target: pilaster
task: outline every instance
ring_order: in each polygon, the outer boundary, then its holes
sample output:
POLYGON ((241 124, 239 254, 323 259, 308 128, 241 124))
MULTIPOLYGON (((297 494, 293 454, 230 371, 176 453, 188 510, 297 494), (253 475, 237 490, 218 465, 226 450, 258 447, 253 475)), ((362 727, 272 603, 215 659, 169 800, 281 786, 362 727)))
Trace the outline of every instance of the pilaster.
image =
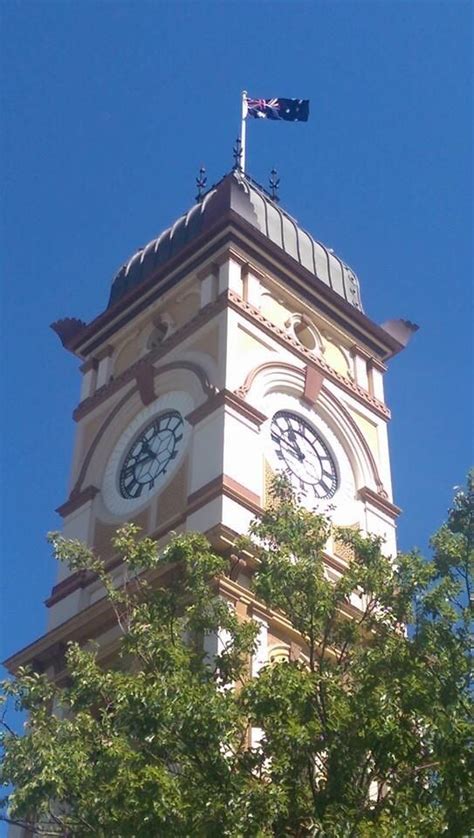
POLYGON ((109 382, 112 370, 112 357, 114 350, 113 346, 107 345, 96 354, 96 360, 98 364, 97 373, 96 388, 98 389, 109 382))
POLYGON ((90 396, 92 396, 96 389, 98 362, 96 358, 92 358, 84 363, 80 368, 83 375, 81 383, 81 389, 80 400, 81 402, 90 396))

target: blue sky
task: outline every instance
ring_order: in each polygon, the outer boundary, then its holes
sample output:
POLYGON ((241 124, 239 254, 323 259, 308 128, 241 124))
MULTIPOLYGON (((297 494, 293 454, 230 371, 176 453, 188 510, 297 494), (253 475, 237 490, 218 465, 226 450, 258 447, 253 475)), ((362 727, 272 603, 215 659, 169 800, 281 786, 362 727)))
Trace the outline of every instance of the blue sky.
POLYGON ((2 3, 1 56, 2 209, 1 248, 3 359, 2 462, 2 655, 18 650, 45 630, 44 601, 54 581, 55 568, 44 535, 61 524, 54 510, 66 497, 73 433, 71 413, 79 398, 79 363, 62 349, 48 324, 64 315, 90 319, 106 305, 111 279, 123 261, 194 203, 195 177, 204 162, 210 185, 232 167, 232 146, 239 127, 240 90, 247 88, 252 96, 309 97, 312 113, 307 125, 251 122, 248 131, 248 172, 265 185, 272 165, 279 169, 282 205, 319 239, 332 248, 358 273, 366 312, 377 322, 401 315, 421 326, 410 347, 390 364, 386 392, 393 415, 390 436, 396 502, 405 510, 399 525, 400 548, 427 547, 428 537, 445 517, 454 486, 462 482, 472 458, 472 194, 471 121, 472 117, 471 4, 462 0, 433 1, 311 2, 10 2, 2 3))

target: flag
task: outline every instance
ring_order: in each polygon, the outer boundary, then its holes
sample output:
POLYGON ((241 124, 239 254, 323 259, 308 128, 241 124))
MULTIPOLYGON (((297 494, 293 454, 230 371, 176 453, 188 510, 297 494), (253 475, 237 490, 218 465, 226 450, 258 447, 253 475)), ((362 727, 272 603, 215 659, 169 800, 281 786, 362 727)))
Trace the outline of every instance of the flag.
POLYGON ((262 99, 254 99, 246 98, 247 110, 247 115, 256 118, 275 120, 298 121, 307 121, 309 116, 309 100, 305 99, 290 99, 284 98, 262 99))

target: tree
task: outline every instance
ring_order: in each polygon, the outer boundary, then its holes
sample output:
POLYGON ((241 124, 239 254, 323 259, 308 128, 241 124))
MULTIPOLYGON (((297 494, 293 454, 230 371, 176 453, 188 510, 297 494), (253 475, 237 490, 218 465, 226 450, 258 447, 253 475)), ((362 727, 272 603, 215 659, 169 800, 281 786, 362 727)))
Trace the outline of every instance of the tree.
POLYGON ((474 541, 474 476, 469 476, 467 489, 457 493, 446 523, 432 539, 433 559, 428 562, 415 552, 390 561, 382 553, 380 540, 351 530, 337 531, 354 556, 343 576, 328 579, 323 552, 332 526, 326 517, 303 510, 282 480, 275 485, 275 502, 254 522, 249 540, 242 540, 231 560, 216 555, 202 535, 176 535, 161 554, 152 539, 140 539, 131 525, 118 532, 115 545, 128 571, 121 589, 114 587, 102 562, 79 543, 52 536, 55 554, 72 568, 92 571, 102 579, 122 633, 116 665, 103 670, 97 659, 97 649, 70 644, 66 656, 68 683, 59 687, 33 671, 23 671, 2 686, 7 697, 29 716, 22 736, 6 728, 3 737, 3 782, 15 788, 4 800, 5 818, 23 824, 34 835, 152 838, 156 836, 306 836, 399 838, 471 835, 474 825, 472 776, 470 606, 474 541), (217 593, 218 579, 230 573, 240 552, 255 557, 253 584, 258 600, 286 617, 300 635, 301 657, 263 667, 257 677, 249 678, 249 657, 255 647, 258 628, 252 621, 242 622, 217 593), (222 641, 218 655, 205 654, 204 638, 218 632, 222 641), (262 729, 258 745, 249 746, 250 728, 262 729), (146 581, 149 573, 159 575, 160 582, 146 581))

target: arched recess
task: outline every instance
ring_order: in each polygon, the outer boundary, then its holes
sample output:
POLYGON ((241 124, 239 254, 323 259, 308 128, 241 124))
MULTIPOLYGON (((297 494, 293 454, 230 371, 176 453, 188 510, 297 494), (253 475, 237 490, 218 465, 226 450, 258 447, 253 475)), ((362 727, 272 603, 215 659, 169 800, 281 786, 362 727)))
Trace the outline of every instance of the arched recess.
MULTIPOLYGON (((388 497, 380 477, 375 459, 363 434, 348 410, 327 385, 323 383, 316 401, 316 410, 331 428, 343 447, 352 466, 357 490, 367 486, 382 496, 388 497)), ((273 392, 286 392, 299 398, 305 394, 306 367, 299 367, 286 362, 268 361, 254 368, 247 376, 242 386, 236 390, 236 394, 247 400, 258 409, 265 413, 264 398, 273 392)))
MULTIPOLYGON (((218 382, 218 364, 210 354, 195 348, 187 350, 180 353, 180 364, 189 364, 200 367, 201 372, 206 378, 208 382, 218 382)), ((215 388, 209 385, 214 393, 215 388)))
MULTIPOLYGON (((78 476, 69 498, 74 499, 80 493, 100 443, 108 432, 107 440, 109 449, 113 446, 113 442, 125 425, 142 406, 139 387, 136 382, 114 406, 102 423, 86 453, 78 476)), ((152 368, 154 380, 158 378, 163 379, 160 383, 163 391, 181 388, 191 393, 197 407, 212 396, 215 392, 215 388, 211 384, 205 371, 197 363, 181 360, 163 365, 157 368, 152 368)))
POLYGON ((118 377, 138 359, 142 353, 142 343, 141 330, 136 330, 128 339, 117 353, 113 359, 112 369, 114 378, 118 377))

